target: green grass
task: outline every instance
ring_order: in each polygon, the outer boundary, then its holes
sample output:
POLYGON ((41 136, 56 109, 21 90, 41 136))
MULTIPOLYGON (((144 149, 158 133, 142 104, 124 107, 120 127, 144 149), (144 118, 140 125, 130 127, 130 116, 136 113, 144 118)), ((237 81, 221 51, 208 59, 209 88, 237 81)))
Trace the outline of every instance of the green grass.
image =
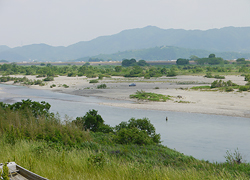
POLYGON ((171 99, 169 95, 167 96, 160 94, 146 92, 142 90, 141 91, 137 91, 136 94, 130 95, 130 98, 134 98, 140 100, 156 101, 164 102, 168 100, 172 100, 171 99))

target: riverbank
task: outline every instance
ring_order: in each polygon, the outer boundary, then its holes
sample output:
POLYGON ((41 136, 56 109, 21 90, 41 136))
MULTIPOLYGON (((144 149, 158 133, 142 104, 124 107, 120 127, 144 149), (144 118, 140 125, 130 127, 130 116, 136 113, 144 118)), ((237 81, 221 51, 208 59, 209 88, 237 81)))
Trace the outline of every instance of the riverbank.
MULTIPOLYGON (((190 90, 190 88, 194 86, 209 85, 216 79, 212 78, 205 78, 202 76, 179 76, 170 78, 166 77, 146 79, 140 78, 131 78, 117 77, 105 78, 96 83, 88 83, 95 78, 77 77, 70 77, 60 76, 54 78, 54 81, 46 82, 45 86, 40 86, 36 85, 28 86, 31 88, 49 90, 69 94, 81 96, 91 96, 116 100, 122 100, 122 102, 102 103, 102 105, 138 109, 145 109, 167 111, 198 113, 222 115, 242 117, 250 118, 250 92, 239 92, 235 91, 231 92, 209 91, 190 90), (170 101, 164 102, 160 102, 138 101, 134 99, 130 99, 129 95, 134 94, 141 90, 154 93, 172 96, 170 101), (101 84, 107 84, 107 89, 98 89, 97 86, 101 84), (135 87, 129 87, 129 83, 136 83, 135 87), (133 103, 127 101, 132 101, 133 103)), ((231 80, 233 82, 240 85, 244 85, 246 83, 243 76, 226 76, 225 81, 231 80)), ((28 78, 33 80, 41 79, 34 76, 25 76, 28 78)), ((11 81, 4 84, 14 84, 11 81)), ((17 77, 24 77, 22 76, 14 76, 17 77)))

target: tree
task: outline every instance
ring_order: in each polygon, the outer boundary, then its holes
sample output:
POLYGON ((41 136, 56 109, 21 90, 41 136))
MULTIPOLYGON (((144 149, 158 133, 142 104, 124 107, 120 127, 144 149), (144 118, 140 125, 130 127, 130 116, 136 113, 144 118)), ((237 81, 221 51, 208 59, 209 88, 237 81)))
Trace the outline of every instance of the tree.
POLYGON ((237 64, 245 64, 246 63, 245 58, 239 58, 236 60, 237 64))
POLYGON ((148 66, 148 63, 144 60, 139 60, 137 63, 137 65, 142 66, 148 66))
POLYGON ((121 122, 120 124, 115 127, 116 133, 115 137, 114 135, 114 139, 117 143, 124 144, 140 144, 138 145, 147 144, 156 144, 160 143, 160 134, 156 134, 155 131, 155 127, 150 123, 149 119, 146 118, 140 119, 131 118, 128 122, 121 122))
POLYGON ((99 112, 93 109, 92 110, 88 110, 90 111, 86 113, 84 117, 77 117, 76 120, 75 120, 72 122, 83 130, 85 130, 89 129, 91 131, 95 132, 99 131, 99 128, 104 125, 104 121, 101 116, 102 115, 96 114, 99 112))
POLYGON ((194 55, 191 55, 190 58, 190 60, 195 60, 199 59, 199 57, 194 55))
POLYGON ((121 72, 122 68, 122 66, 116 66, 115 69, 116 72, 121 72))
POLYGON ((136 61, 133 57, 132 59, 128 60, 130 59, 124 59, 122 62, 122 66, 126 67, 131 66, 137 65, 136 61))
POLYGON ((215 54, 211 54, 210 53, 209 58, 215 58, 215 54))
POLYGON ((178 60, 177 58, 176 64, 179 65, 185 65, 189 64, 189 60, 188 59, 184 59, 180 58, 178 60))

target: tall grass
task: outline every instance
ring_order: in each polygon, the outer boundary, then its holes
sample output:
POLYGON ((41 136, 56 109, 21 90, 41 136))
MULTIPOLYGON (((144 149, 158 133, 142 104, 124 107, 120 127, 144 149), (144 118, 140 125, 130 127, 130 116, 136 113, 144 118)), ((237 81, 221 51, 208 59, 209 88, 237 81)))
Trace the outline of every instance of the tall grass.
POLYGON ((104 152, 105 162, 103 166, 99 167, 94 164, 90 164, 88 159, 93 155, 100 153, 89 149, 73 149, 65 151, 63 150, 59 151, 55 149, 47 147, 46 143, 22 140, 13 145, 7 144, 1 141, 0 146, 1 151, 0 156, 1 161, 5 162, 10 161, 14 161, 18 164, 40 175, 49 179, 59 180, 64 179, 139 179, 188 179, 248 179, 248 177, 242 173, 232 173, 223 168, 219 169, 215 166, 203 161, 194 161, 191 168, 188 164, 183 163, 184 165, 180 168, 174 166, 161 164, 155 165, 154 166, 149 163, 140 162, 132 160, 127 160, 123 158, 120 158, 115 155, 112 156, 104 152))

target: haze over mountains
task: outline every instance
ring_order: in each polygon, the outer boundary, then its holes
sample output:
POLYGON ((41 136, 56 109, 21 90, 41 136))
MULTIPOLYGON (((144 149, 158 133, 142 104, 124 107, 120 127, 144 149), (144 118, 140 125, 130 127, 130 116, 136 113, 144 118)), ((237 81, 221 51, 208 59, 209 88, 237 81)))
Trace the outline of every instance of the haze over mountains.
POLYGON ((207 57, 209 53, 214 53, 218 56, 228 59, 241 58, 239 57, 250 58, 250 27, 227 27, 219 29, 213 29, 204 31, 200 30, 167 29, 161 29, 154 26, 147 26, 147 27, 128 30, 125 30, 117 34, 99 37, 90 41, 82 41, 66 47, 61 46, 55 47, 44 44, 38 44, 28 45, 20 47, 10 48, 4 45, 0 46, 0 60, 4 59, 13 62, 34 60, 41 61, 66 61, 80 58, 86 60, 88 59, 83 57, 92 57, 90 56, 100 57, 104 59, 121 60, 124 58, 130 58, 134 57, 138 59, 153 60, 167 60, 181 58, 187 58, 191 55, 196 55, 199 57, 207 57), (231 52, 229 53, 221 53, 223 52, 231 52))

